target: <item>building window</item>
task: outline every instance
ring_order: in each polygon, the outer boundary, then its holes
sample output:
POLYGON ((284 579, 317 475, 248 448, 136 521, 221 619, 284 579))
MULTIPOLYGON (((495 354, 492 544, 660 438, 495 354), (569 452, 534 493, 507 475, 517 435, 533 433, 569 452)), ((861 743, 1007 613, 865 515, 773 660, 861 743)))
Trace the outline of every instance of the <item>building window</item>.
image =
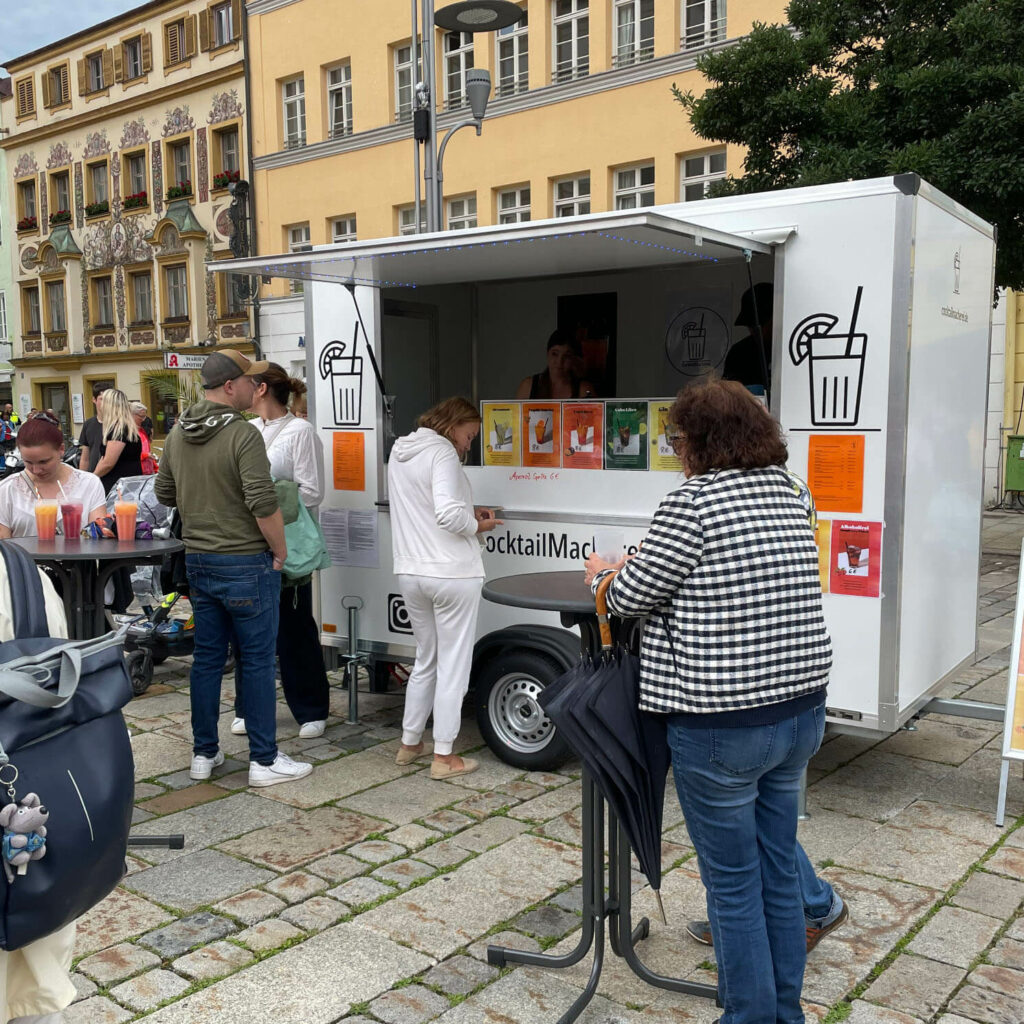
POLYGON ((129 274, 128 276, 131 299, 131 315, 132 323, 139 324, 153 323, 152 282, 152 271, 143 271, 129 274))
POLYGON ((589 0, 553 0, 554 82, 562 82, 586 76, 589 72, 589 0))
MULTIPOLYGON (((411 51, 411 45, 393 47, 395 100, 396 108, 395 119, 399 122, 406 122, 412 119, 414 82, 411 51)), ((420 80, 422 64, 422 50, 418 45, 417 54, 416 81, 420 80)))
POLYGON ((6 306, 6 293, 0 290, 0 341, 7 341, 8 337, 7 317, 6 306))
POLYGON ((246 298, 235 285, 245 283, 245 276, 232 273, 219 274, 222 299, 221 303, 222 317, 238 317, 247 315, 247 305, 246 298))
POLYGON ((614 191, 615 209, 624 210, 654 206, 655 167, 654 163, 632 167, 620 169, 615 172, 615 187, 614 191))
POLYGON ((706 196, 710 185, 713 181, 724 179, 726 175, 726 154, 725 149, 713 152, 683 159, 680 192, 680 199, 685 202, 701 200, 706 196))
POLYGON ((88 92, 95 92, 103 90, 107 85, 104 78, 104 70, 103 51, 86 56, 86 80, 88 92))
POLYGON ((108 327, 113 325, 113 313, 111 276, 100 276, 92 279, 93 293, 93 305, 94 327, 108 327))
POLYGON ((187 320, 189 316, 187 278, 186 265, 175 265, 164 268, 167 303, 166 317, 167 321, 178 320, 187 320))
POLYGON ((683 22, 684 30, 682 44, 683 50, 703 47, 724 40, 726 36, 726 0, 683 0, 683 22))
POLYGON ((125 183, 126 187, 125 204, 126 209, 144 206, 148 205, 148 198, 146 168, 146 156, 144 151, 128 154, 125 158, 125 183))
POLYGON ((398 208, 398 232, 401 237, 426 231, 425 204, 421 204, 420 226, 417 231, 414 203, 398 208))
POLYGON ((14 87, 16 98, 16 116, 20 118, 35 114, 34 76, 29 76, 15 82, 14 87))
POLYGON ((70 215, 71 209, 70 177, 69 172, 65 171, 52 175, 52 201, 51 223, 53 223, 53 217, 64 214, 70 215))
POLYGON ((87 191, 85 207, 85 213, 88 218, 109 213, 108 172, 107 161, 87 165, 87 191))
POLYGON ((66 332, 66 321, 64 287, 63 282, 47 282, 46 287, 46 292, 49 321, 49 331, 54 332, 66 332))
POLYGON ((214 150, 214 170, 213 185, 214 189, 225 188, 233 181, 239 180, 240 174, 239 134, 237 126, 213 132, 214 150), (218 165, 221 171, 215 170, 218 165))
POLYGON ((351 134, 353 129, 351 63, 346 63, 327 71, 327 82, 329 133, 329 138, 336 138, 351 134))
POLYGON ((444 35, 445 101, 446 109, 453 109, 466 105, 466 72, 474 67, 473 35, 469 33, 449 32, 444 35))
POLYGON ((654 0, 615 0, 615 40, 614 67, 626 66, 652 59, 654 52, 654 0))
POLYGON ((37 286, 23 288, 24 306, 24 321, 25 329, 23 333, 29 335, 39 335, 41 331, 41 323, 39 293, 37 286))
POLYGON ((57 107, 67 104, 70 100, 69 73, 69 67, 67 63, 47 70, 43 78, 44 105, 48 107, 57 107))
POLYGON ((232 3, 228 2, 216 5, 210 11, 210 19, 213 30, 213 47, 222 47, 232 42, 234 38, 234 31, 232 13, 232 3))
POLYGON ((530 186, 520 187, 498 191, 498 223, 503 224, 526 222, 531 220, 530 205, 530 186))
POLYGON ((569 217, 590 212, 590 175, 585 175, 577 177, 559 180, 554 183, 554 208, 556 217, 569 217))
MULTIPOLYGON (((312 247, 310 243, 310 227, 308 223, 295 225, 288 228, 288 244, 289 252, 296 253, 310 251, 312 247)), ((303 294, 304 286, 301 280, 291 279, 290 284, 290 290, 292 294, 303 294)))
POLYGON ((288 149, 304 146, 306 142, 305 106, 304 93, 304 77, 300 76, 282 83, 283 128, 284 132, 284 147, 288 149))
POLYGON ((129 80, 141 77, 144 73, 143 48, 141 36, 126 40, 122 45, 122 54, 124 73, 124 79, 129 80))
POLYGON ((165 66, 171 66, 182 63, 190 58, 195 48, 195 21, 190 17, 176 20, 164 26, 164 44, 165 66))
POLYGON ((336 244, 353 242, 357 240, 357 223, 355 214, 347 217, 335 218, 332 222, 332 241, 336 244))
POLYGON ((498 31, 496 40, 498 73, 498 84, 497 93, 499 97, 513 95, 528 90, 528 15, 524 9, 521 20, 498 31))
POLYGON ((475 195, 465 196, 449 199, 447 205, 448 230, 459 230, 477 227, 477 203, 475 195))
POLYGON ((23 181, 18 183, 18 202, 19 224, 28 221, 35 221, 37 215, 36 208, 36 185, 34 181, 23 181))
POLYGON ((168 199, 175 198, 192 194, 192 184, 190 150, 190 141, 186 139, 170 145, 169 150, 170 154, 169 169, 172 174, 171 188, 176 188, 177 195, 172 195, 169 188, 168 199))

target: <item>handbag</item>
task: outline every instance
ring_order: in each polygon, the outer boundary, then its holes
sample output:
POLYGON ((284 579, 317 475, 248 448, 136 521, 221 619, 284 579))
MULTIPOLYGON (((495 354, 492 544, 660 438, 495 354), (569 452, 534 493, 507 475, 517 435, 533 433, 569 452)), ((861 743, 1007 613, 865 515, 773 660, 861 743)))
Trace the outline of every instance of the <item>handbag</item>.
POLYGON ((4 540, 0 552, 7 566, 16 639, 0 643, 0 791, 0 804, 14 803, 32 793, 38 794, 47 814, 44 856, 29 861, 23 874, 0 871, 0 949, 16 950, 64 927, 105 898, 123 878, 134 792, 134 765, 128 731, 121 712, 133 694, 123 655, 124 633, 110 633, 92 640, 69 641, 49 636, 42 587, 35 564, 20 546, 4 540))
POLYGON ((299 496, 298 488, 294 481, 277 480, 275 486, 284 522, 287 556, 282 570, 284 586, 294 586, 304 583, 313 571, 329 567, 331 563, 323 533, 319 525, 313 518, 299 496))

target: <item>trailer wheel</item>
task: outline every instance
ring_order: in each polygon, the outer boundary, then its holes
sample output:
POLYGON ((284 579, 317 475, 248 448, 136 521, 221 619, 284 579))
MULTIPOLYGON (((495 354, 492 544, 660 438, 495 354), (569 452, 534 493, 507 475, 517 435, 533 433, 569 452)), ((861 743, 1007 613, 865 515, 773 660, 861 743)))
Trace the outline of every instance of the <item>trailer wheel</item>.
POLYGON ((128 671, 134 696, 140 696, 148 689, 152 682, 153 676, 153 660, 149 652, 141 650, 137 650, 125 654, 126 667, 128 671))
POLYGON ((537 696, 565 670, 553 659, 534 650, 506 650, 484 664, 475 680, 475 702, 478 725, 487 745, 506 763, 529 770, 543 770, 557 768, 572 754, 566 743, 557 735, 555 727, 537 701, 537 696))

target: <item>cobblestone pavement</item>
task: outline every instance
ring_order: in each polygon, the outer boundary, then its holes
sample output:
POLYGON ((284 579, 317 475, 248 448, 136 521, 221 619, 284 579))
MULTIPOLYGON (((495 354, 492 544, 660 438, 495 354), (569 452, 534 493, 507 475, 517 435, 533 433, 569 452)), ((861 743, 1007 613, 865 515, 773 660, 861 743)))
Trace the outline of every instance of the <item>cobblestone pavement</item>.
MULTIPOLYGON (((66 1013, 69 1024, 107 1024, 144 1018, 152 1024, 247 1024, 258 1017, 280 1024, 421 1024, 526 1024, 556 1020, 586 983, 590 959, 570 970, 496 969, 485 962, 488 940, 529 949, 569 948, 579 927, 580 791, 577 767, 528 774, 491 756, 468 718, 458 746, 481 758, 479 773, 446 782, 432 781, 424 765, 395 766, 402 696, 361 694, 361 725, 346 725, 347 694, 337 688, 325 737, 302 741, 282 701, 277 719, 282 750, 317 763, 311 778, 259 791, 246 788, 246 738, 230 735, 231 688, 226 678, 220 732, 228 760, 209 783, 191 783, 187 662, 172 660, 160 667, 154 686, 127 708, 136 760, 136 834, 185 833, 186 849, 134 848, 123 885, 79 923, 75 980, 81 997, 66 1013)), ((1018 1024, 1024 1014, 1024 780, 1019 765, 1011 773, 1007 828, 994 827, 1001 730, 993 723, 933 715, 883 741, 830 736, 811 765, 808 819, 799 831, 809 854, 850 904, 850 921, 810 954, 804 991, 809 1022, 1018 1024)), ((1003 702, 1023 517, 989 515, 981 577, 979 661, 946 686, 944 695, 1003 702)), ((656 972, 706 980, 713 978, 713 953, 684 935, 684 922, 703 915, 703 893, 681 815, 670 793, 665 816, 663 892, 670 924, 654 923, 640 954, 656 972)), ((719 1015, 712 1003, 647 987, 611 956, 596 999, 581 1019, 588 1024, 703 1024, 719 1015)), ((653 901, 638 879, 634 904, 638 917, 653 901)))

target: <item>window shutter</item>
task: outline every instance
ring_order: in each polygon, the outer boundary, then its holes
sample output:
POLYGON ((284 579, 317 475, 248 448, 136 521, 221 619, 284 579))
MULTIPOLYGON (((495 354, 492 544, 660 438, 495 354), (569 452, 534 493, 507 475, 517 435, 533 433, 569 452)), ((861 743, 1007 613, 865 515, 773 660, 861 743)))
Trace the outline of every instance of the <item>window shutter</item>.
POLYGON ((232 34, 232 39, 239 39, 242 34, 242 21, 243 17, 242 0, 231 0, 232 34))
POLYGON ((208 8, 199 13, 198 17, 199 37, 199 49, 204 52, 211 49, 211 10, 208 8))
POLYGON ((179 62, 178 46, 178 37, 177 24, 164 26, 164 68, 179 62))
MULTIPOLYGON (((109 51, 112 74, 112 80, 116 82, 122 81, 124 77, 124 63, 123 48, 122 44, 118 43, 109 51)), ((107 53, 104 57, 105 62, 104 69, 106 75, 106 61, 107 53)))
POLYGON ((85 95, 89 93, 88 70, 88 60, 84 58, 77 61, 78 89, 80 95, 85 95))
POLYGON ((186 17, 184 21, 185 35, 185 48, 184 58, 188 59, 196 54, 196 15, 186 17))
POLYGON ((52 104, 51 100, 50 77, 49 71, 45 71, 42 75, 42 95, 44 107, 50 107, 52 104))
POLYGON ((61 103, 65 103, 70 102, 69 65, 65 63, 60 69, 60 77, 62 94, 60 100, 61 103))
POLYGON ((141 35, 142 67, 143 74, 149 73, 152 69, 152 38, 151 33, 147 32, 141 35))
POLYGON ((34 85, 34 78, 29 77, 19 82, 17 86, 17 112, 18 116, 24 116, 35 112, 34 85))
POLYGON ((102 65, 103 85, 105 88, 110 86, 115 79, 114 74, 114 63, 115 53, 120 53, 120 44, 114 50, 110 49, 104 50, 102 54, 102 65))

